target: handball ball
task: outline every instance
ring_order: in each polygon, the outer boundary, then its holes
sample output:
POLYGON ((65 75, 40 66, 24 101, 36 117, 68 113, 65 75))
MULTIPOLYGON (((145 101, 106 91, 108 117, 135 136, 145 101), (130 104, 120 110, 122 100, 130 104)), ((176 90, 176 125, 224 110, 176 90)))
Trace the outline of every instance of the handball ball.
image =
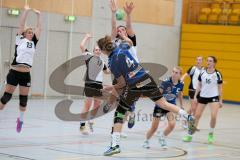
POLYGON ((120 9, 119 8, 116 12, 116 19, 119 20, 123 20, 125 15, 125 14, 124 10, 120 9))

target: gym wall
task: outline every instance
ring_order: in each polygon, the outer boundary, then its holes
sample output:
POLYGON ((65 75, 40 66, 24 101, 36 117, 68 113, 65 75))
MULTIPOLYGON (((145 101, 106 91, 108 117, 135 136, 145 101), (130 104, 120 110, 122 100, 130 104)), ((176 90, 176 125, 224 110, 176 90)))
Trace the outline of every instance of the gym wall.
MULTIPOLYGON (((79 9, 74 9, 70 7, 66 0, 56 1, 52 0, 48 1, 52 7, 45 7, 49 5, 45 0, 42 1, 33 0, 29 1, 30 7, 32 7, 43 10, 43 28, 40 40, 38 44, 33 67, 32 70, 32 81, 31 94, 37 96, 64 96, 61 94, 56 92, 49 87, 49 77, 54 70, 60 65, 68 60, 81 54, 80 52, 79 45, 85 33, 90 32, 94 35, 92 42, 87 46, 91 49, 98 38, 111 33, 111 22, 110 20, 111 14, 108 0, 89 0, 72 1, 68 0, 69 3, 74 1, 74 7, 79 7, 79 9), (74 12, 72 15, 77 15, 77 19, 74 23, 64 22, 64 15, 74 12), (55 8, 56 2, 59 7, 65 6, 69 9, 55 8)), ((137 36, 138 52, 139 58, 141 62, 147 62, 158 63, 166 66, 170 69, 178 64, 178 60, 180 33, 182 6, 182 1, 180 0, 176 1, 172 0, 167 1, 163 0, 152 0, 148 1, 150 6, 143 7, 146 5, 144 0, 136 0, 135 3, 136 8, 133 13, 133 27, 137 36), (163 4, 169 7, 169 14, 171 18, 166 21, 160 21, 159 18, 153 19, 154 15, 163 16, 162 11, 157 7, 163 4), (151 6, 151 1, 159 5, 151 6), (147 14, 142 13, 151 13, 152 17, 147 16, 147 14), (155 8, 154 13, 152 10, 154 6, 155 8)), ((1 56, 1 69, 0 76, 2 85, 8 71, 10 62, 11 62, 14 54, 14 45, 15 37, 19 21, 19 17, 15 17, 7 15, 7 8, 12 7, 17 8, 21 8, 25 5, 22 0, 2 0, 4 6, 1 6, 0 36, 1 42, 0 48, 1 56)), ((72 72, 72 73, 65 81, 65 83, 73 85, 83 85, 83 78, 85 67, 81 67, 72 72)), ((36 22, 36 15, 31 12, 27 20, 27 26, 34 26, 36 22)), ((106 75, 103 83, 110 83, 110 78, 106 75)), ((118 4, 122 5, 124 1, 120 0, 118 4)), ((124 24, 126 23, 121 21, 117 24, 124 24)))

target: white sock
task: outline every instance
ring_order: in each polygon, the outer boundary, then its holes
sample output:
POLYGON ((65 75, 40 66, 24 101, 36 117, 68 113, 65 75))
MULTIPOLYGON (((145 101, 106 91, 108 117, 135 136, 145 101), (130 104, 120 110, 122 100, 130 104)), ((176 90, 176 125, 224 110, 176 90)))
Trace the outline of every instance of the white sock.
POLYGON ((112 137, 112 143, 111 143, 113 148, 114 147, 117 145, 120 145, 120 137, 121 133, 119 132, 113 132, 112 137))
POLYGON ((20 111, 20 116, 19 117, 20 121, 24 122, 23 121, 24 113, 23 111, 20 111))
POLYGON ((214 133, 214 128, 210 128, 209 133, 214 133))
POLYGON ((161 137, 165 139, 166 138, 166 134, 165 136, 163 132, 161 135, 161 137))
POLYGON ((185 118, 186 120, 188 118, 188 114, 185 110, 181 109, 180 109, 178 113, 180 116, 185 118))

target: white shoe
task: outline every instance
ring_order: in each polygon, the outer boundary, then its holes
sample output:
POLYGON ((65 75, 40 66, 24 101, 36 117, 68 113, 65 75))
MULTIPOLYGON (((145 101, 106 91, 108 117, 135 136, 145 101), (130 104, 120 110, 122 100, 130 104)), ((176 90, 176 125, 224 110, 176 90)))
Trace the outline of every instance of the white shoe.
POLYGON ((93 126, 94 122, 92 121, 88 121, 89 128, 91 132, 95 131, 93 130, 93 126))
POLYGON ((149 141, 145 140, 142 146, 144 148, 149 149, 150 148, 149 143, 149 141))
POLYGON ((127 134, 123 132, 122 132, 120 136, 122 138, 127 138, 127 134))
POLYGON ((90 134, 89 133, 86 128, 86 126, 80 126, 80 130, 81 134, 86 135, 90 134))
POLYGON ((167 149, 168 148, 167 143, 164 137, 162 136, 160 136, 159 141, 160 144, 163 149, 167 149))

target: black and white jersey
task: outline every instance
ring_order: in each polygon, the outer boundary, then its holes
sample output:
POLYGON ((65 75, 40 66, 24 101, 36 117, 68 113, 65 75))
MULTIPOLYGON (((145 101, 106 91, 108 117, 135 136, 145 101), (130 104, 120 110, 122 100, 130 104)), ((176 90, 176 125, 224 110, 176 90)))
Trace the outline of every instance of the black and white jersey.
MULTIPOLYGON (((136 35, 132 36, 129 36, 128 34, 128 38, 132 41, 133 45, 129 50, 129 51, 133 57, 138 63, 139 61, 137 55, 137 46, 136 39, 136 35)), ((114 41, 117 46, 118 46, 122 43, 122 39, 118 38, 117 37, 114 41)))
POLYGON ((11 65, 13 66, 22 65, 30 67, 32 67, 34 55, 36 50, 36 46, 38 41, 35 34, 34 34, 32 39, 31 41, 23 37, 25 36, 21 35, 18 35, 16 36, 15 49, 14 59, 11 65))
POLYGON ((190 67, 188 71, 187 72, 187 73, 190 77, 191 81, 190 79, 189 90, 196 90, 198 83, 198 78, 200 74, 204 69, 203 67, 201 68, 196 67, 198 66, 193 66, 191 67, 190 67))
POLYGON ((206 69, 204 69, 200 74, 198 79, 201 83, 202 84, 200 90, 200 97, 207 98, 209 98, 219 96, 219 92, 218 87, 219 84, 222 84, 223 80, 222 81, 222 76, 220 72, 216 70, 212 73, 208 73, 206 69))
POLYGON ((107 68, 104 62, 100 56, 95 56, 95 55, 91 53, 86 50, 87 51, 83 53, 83 58, 85 61, 87 69, 86 70, 85 77, 85 81, 86 83, 97 82, 102 83, 103 81, 103 70, 106 70, 107 68))

